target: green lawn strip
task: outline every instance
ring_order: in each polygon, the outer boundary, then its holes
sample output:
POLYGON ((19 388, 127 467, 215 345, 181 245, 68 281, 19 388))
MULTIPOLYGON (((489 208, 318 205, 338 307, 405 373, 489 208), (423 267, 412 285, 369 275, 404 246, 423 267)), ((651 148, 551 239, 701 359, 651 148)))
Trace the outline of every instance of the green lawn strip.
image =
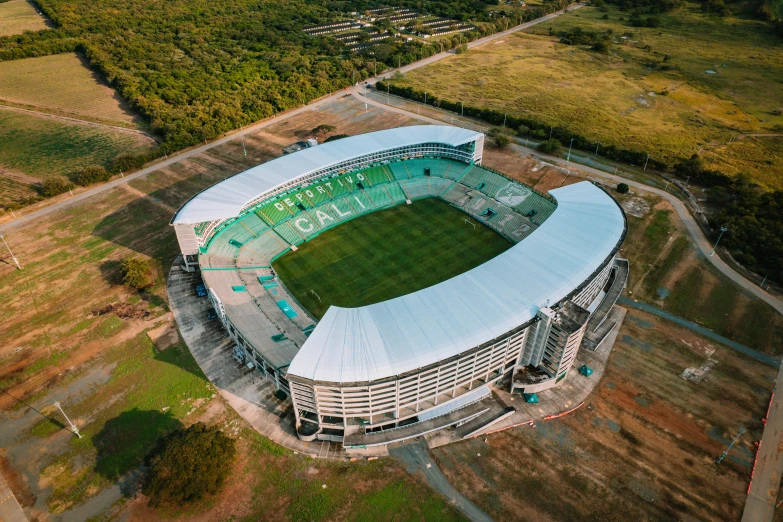
POLYGON ((644 282, 644 287, 648 294, 653 297, 660 284, 660 283, 666 276, 683 258, 689 247, 689 240, 684 236, 680 236, 674 242, 666 257, 655 266, 651 270, 646 276, 644 282))
POLYGON ((414 203, 372 213, 329 230, 275 261, 274 268, 290 291, 311 313, 320 318, 329 306, 358 307, 398 297, 433 285, 462 273, 496 256, 512 246, 510 242, 487 227, 481 226, 475 229, 464 222, 465 214, 438 199, 426 199, 414 203), (321 301, 314 297, 311 291, 315 291, 321 301))
POLYGON ((71 439, 69 451, 55 458, 44 470, 43 475, 53 478, 53 491, 47 503, 53 512, 59 512, 97 492, 140 464, 159 438, 184 423, 193 407, 192 400, 207 399, 214 393, 183 342, 159 354, 146 335, 140 334, 134 338, 105 352, 103 364, 117 363, 109 380, 81 402, 69 405, 69 411, 75 418, 86 417, 90 421, 81 427, 82 439, 71 439))

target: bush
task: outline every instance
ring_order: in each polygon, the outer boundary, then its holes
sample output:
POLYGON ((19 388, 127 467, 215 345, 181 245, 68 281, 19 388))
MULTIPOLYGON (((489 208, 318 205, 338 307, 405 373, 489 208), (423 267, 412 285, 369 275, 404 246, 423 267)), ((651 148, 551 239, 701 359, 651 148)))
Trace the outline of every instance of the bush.
POLYGON ((608 53, 610 47, 609 46, 607 42, 603 40, 597 42, 592 46, 592 50, 593 50, 597 52, 605 54, 608 53))
POLYGON ((48 178, 42 182, 40 192, 45 197, 52 197, 66 192, 75 186, 63 176, 53 176, 48 178))
POLYGON ((122 154, 117 157, 112 163, 112 170, 116 172, 124 172, 138 168, 140 168, 147 161, 147 157, 144 155, 122 154))
POLYGON ((629 187, 626 183, 619 183, 616 188, 617 192, 621 194, 625 194, 629 192, 630 188, 629 187))
POLYGON ((464 45, 460 45, 455 48, 455 53, 458 54, 463 54, 468 52, 468 48, 467 44, 462 44, 464 45))
POLYGON ((334 135, 330 136, 324 140, 324 143, 341 139, 345 138, 350 136, 347 134, 336 134, 338 135, 334 135))
POLYGON ((326 124, 322 124, 312 129, 311 133, 316 136, 323 135, 327 134, 335 130, 334 126, 326 124))
POLYGON ((121 265, 121 270, 124 284, 137 289, 141 289, 149 286, 151 282, 150 273, 150 268, 147 260, 138 258, 126 258, 121 265))
POLYGON ((509 145, 511 140, 510 139, 506 134, 499 133, 494 137, 494 141, 495 145, 499 148, 505 148, 509 145))
POLYGON ((179 429, 162 439, 147 459, 149 470, 142 488, 142 493, 150 498, 149 505, 156 506, 164 503, 181 504, 198 500, 209 494, 216 494, 221 490, 236 457, 235 441, 227 436, 215 426, 208 426, 200 422, 186 428, 179 429))
POLYGON ((77 177, 76 182, 82 186, 87 186, 95 183, 109 180, 111 178, 111 174, 107 172, 104 167, 97 165, 85 167, 77 177))
POLYGON ((543 142, 538 145, 538 150, 544 153, 549 154, 556 155, 561 152, 562 148, 562 144, 555 138, 551 138, 543 142))

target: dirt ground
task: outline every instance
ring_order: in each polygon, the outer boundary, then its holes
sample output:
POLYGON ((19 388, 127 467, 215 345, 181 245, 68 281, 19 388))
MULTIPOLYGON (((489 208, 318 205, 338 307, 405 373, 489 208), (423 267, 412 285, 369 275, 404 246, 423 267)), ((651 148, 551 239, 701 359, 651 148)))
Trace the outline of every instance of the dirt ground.
POLYGON ((433 453, 453 484, 497 520, 740 520, 755 450, 753 442, 761 439, 761 424, 775 379, 775 370, 741 357, 734 352, 642 312, 630 311, 596 392, 584 407, 561 419, 540 422, 537 426, 515 429, 482 439, 439 448, 433 453), (720 466, 715 461, 742 425, 748 430, 720 466), (699 384, 681 377, 686 368, 708 367, 699 384))

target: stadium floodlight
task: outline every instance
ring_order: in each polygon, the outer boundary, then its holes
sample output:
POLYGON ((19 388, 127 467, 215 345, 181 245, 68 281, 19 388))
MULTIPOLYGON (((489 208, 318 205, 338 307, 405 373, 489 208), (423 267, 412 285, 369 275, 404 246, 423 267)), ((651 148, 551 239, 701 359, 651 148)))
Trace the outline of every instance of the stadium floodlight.
POLYGON ((21 270, 22 268, 18 260, 14 255, 6 241, 4 237, 4 235, 0 234, 0 239, 2 239, 11 256, 11 257, 17 268, 17 269, 21 270))
POLYGON ((722 226, 720 229, 720 233, 718 238, 710 254, 711 258, 714 254, 720 240, 723 234, 728 230, 727 228, 722 226))
POLYGON ((71 430, 78 438, 82 438, 77 427, 72 423, 68 417, 64 412, 60 404, 60 402, 55 402, 54 404, 61 412, 70 425, 71 426, 71 430))

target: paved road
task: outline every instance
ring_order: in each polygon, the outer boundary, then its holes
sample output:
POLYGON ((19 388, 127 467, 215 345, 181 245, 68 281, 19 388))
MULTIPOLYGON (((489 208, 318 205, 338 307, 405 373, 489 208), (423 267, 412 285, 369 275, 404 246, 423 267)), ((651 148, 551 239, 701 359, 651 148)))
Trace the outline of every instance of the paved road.
POLYGON ((8 486, 2 475, 0 475, 0 522, 27 522, 28 520, 13 493, 8 486))
POLYGON ((258 131, 279 121, 313 109, 347 95, 348 91, 344 89, 302 107, 288 111, 280 115, 259 122, 201 146, 188 149, 172 155, 165 159, 155 161, 139 171, 79 193, 73 197, 45 207, 0 225, 0 233, 5 233, 63 209, 84 201, 92 197, 171 165, 237 139, 241 136, 258 131))
POLYGON ((430 456, 427 444, 424 438, 406 443, 390 446, 389 455, 403 464, 409 473, 416 474, 420 472, 427 484, 443 496, 457 509, 473 522, 492 522, 492 519, 470 500, 453 487, 430 456))
MULTIPOLYGON (((163 160, 159 160, 134 173, 82 192, 73 197, 45 207, 0 225, 0 234, 5 233, 82 201, 140 177, 145 176, 155 171, 234 140, 240 137, 271 125, 281 119, 285 119, 328 103, 346 95, 348 91, 344 89, 299 108, 287 111, 277 116, 263 120, 247 127, 201 146, 191 148, 174 154, 163 160)), ((468 44, 468 48, 473 48, 544 22, 561 15, 564 11, 558 11, 538 19, 516 26, 505 31, 482 38, 468 44)), ((453 54, 453 52, 443 52, 402 67, 400 70, 404 73, 438 61, 453 54)), ((391 70, 367 80, 368 84, 373 84, 380 80, 391 76, 397 70, 391 70)), ((577 4, 569 9, 583 8, 583 4, 577 4)))
MULTIPOLYGON (((688 233, 709 262, 713 264, 717 269, 750 293, 767 303, 783 315, 783 302, 765 291, 735 271, 718 256, 709 257, 712 250, 712 244, 706 237, 684 203, 671 193, 620 176, 607 173, 598 169, 581 164, 577 165, 572 160, 571 165, 582 172, 609 180, 615 183, 623 182, 632 187, 644 190, 655 194, 669 201, 686 227, 688 233)), ((362 88, 354 88, 352 93, 366 103, 430 123, 439 124, 444 124, 446 120, 439 120, 414 113, 398 107, 392 107, 368 97, 361 96, 362 88)), ((531 154, 541 158, 547 162, 565 166, 567 161, 558 157, 550 156, 513 143, 510 147, 525 155, 531 154)))
POLYGON ((776 500, 783 470, 783 456, 781 452, 781 444, 783 444, 783 406, 779 398, 783 393, 783 366, 777 377, 775 397, 771 405, 761 444, 758 450, 756 467, 743 514, 742 522, 760 522, 771 521, 774 515, 776 500))
POLYGON ((750 348, 717 334, 711 330, 651 305, 633 300, 625 297, 619 297, 618 303, 625 306, 641 310, 666 319, 691 330, 703 336, 729 347, 762 363, 778 369, 781 364, 781 358, 769 355, 750 348))

